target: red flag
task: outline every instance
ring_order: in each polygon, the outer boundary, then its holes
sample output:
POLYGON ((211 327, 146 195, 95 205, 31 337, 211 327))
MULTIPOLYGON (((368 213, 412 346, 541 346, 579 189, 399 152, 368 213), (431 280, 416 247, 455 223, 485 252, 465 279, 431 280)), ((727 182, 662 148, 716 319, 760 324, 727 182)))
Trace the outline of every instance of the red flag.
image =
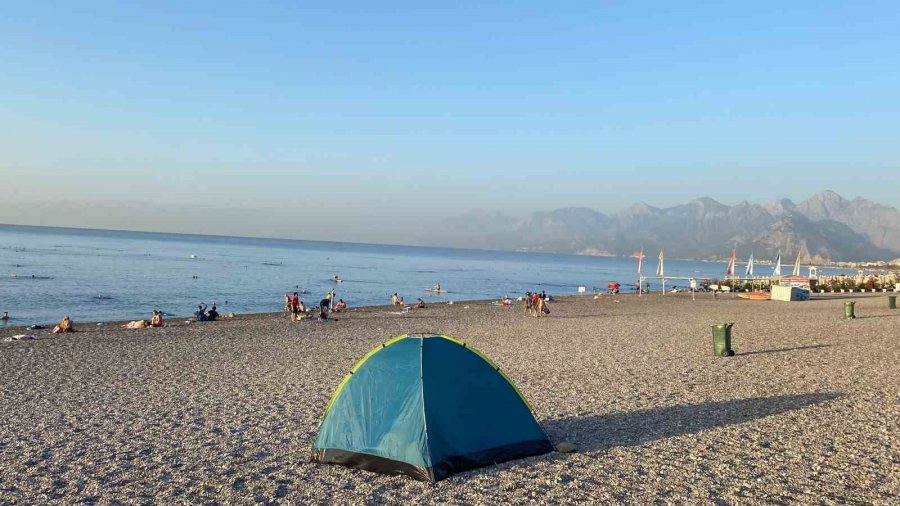
POLYGON ((735 250, 733 249, 729 260, 726 272, 726 275, 735 275, 735 262, 736 264, 735 250))

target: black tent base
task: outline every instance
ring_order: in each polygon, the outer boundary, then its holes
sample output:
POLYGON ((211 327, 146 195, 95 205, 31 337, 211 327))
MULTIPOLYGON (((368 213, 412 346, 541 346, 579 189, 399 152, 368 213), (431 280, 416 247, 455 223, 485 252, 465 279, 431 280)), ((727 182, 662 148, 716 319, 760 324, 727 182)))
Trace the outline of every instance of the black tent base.
POLYGON ((313 448, 311 461, 315 462, 340 465, 391 475, 407 475, 419 480, 433 483, 454 474, 503 462, 548 453, 555 450, 549 440, 541 440, 520 442, 462 455, 447 458, 430 467, 422 467, 374 455, 338 449, 313 448))
POLYGON ((314 448, 310 460, 315 462, 338 465, 391 475, 408 475, 418 480, 432 482, 436 482, 432 468, 422 467, 374 455, 337 449, 324 449, 314 448))

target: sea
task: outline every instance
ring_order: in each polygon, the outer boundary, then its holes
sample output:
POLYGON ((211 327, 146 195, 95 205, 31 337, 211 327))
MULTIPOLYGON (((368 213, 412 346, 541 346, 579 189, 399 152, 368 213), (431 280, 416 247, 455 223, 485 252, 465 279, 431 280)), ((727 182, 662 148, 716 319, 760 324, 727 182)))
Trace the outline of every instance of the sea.
MULTIPOLYGON (((551 295, 577 295, 583 286, 586 294, 604 290, 611 281, 621 282, 623 293, 635 292, 637 259, 624 257, 605 257, 410 246, 119 231, 0 225, 0 312, 8 311, 11 319, 0 324, 15 326, 57 323, 64 314, 80 322, 147 319, 153 309, 178 318, 192 314, 199 303, 216 304, 220 313, 249 313, 281 311, 285 292, 299 291, 306 304, 313 307, 331 289, 351 307, 388 304, 395 291, 409 303, 420 297, 430 304, 477 299, 514 298, 529 290, 545 291, 551 295), (425 290, 437 283, 448 293, 435 294, 425 290), (336 283, 331 280, 336 274, 343 281, 336 283)), ((723 279, 726 264, 666 259, 666 276, 723 279)), ((656 268, 655 252, 645 262, 645 274, 652 275, 656 268)), ((688 286, 688 281, 667 280, 667 288, 688 286)), ((659 289, 659 281, 650 280, 652 290, 659 289)), ((771 268, 757 266, 757 274, 771 268)))

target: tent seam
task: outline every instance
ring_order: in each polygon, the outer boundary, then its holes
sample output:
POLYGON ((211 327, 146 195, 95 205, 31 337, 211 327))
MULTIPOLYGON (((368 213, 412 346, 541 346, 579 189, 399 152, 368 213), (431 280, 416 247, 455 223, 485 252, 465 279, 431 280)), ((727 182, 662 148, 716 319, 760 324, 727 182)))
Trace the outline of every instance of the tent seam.
POLYGON ((423 426, 425 450, 427 456, 426 469, 430 470, 432 484, 435 481, 434 478, 433 464, 428 433, 428 428, 427 411, 425 405, 424 380, 424 337, 420 337, 420 377, 421 397, 423 420, 423 426))

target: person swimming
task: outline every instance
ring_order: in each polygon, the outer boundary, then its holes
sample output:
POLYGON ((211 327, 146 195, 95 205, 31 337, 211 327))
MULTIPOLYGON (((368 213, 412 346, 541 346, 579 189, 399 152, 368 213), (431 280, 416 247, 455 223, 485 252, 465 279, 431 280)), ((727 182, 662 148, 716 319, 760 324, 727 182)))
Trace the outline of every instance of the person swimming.
POLYGON ((4 311, 2 315, 1 317, 0 315, 0 321, 5 321, 9 320, 9 316, 7 311, 4 311))

